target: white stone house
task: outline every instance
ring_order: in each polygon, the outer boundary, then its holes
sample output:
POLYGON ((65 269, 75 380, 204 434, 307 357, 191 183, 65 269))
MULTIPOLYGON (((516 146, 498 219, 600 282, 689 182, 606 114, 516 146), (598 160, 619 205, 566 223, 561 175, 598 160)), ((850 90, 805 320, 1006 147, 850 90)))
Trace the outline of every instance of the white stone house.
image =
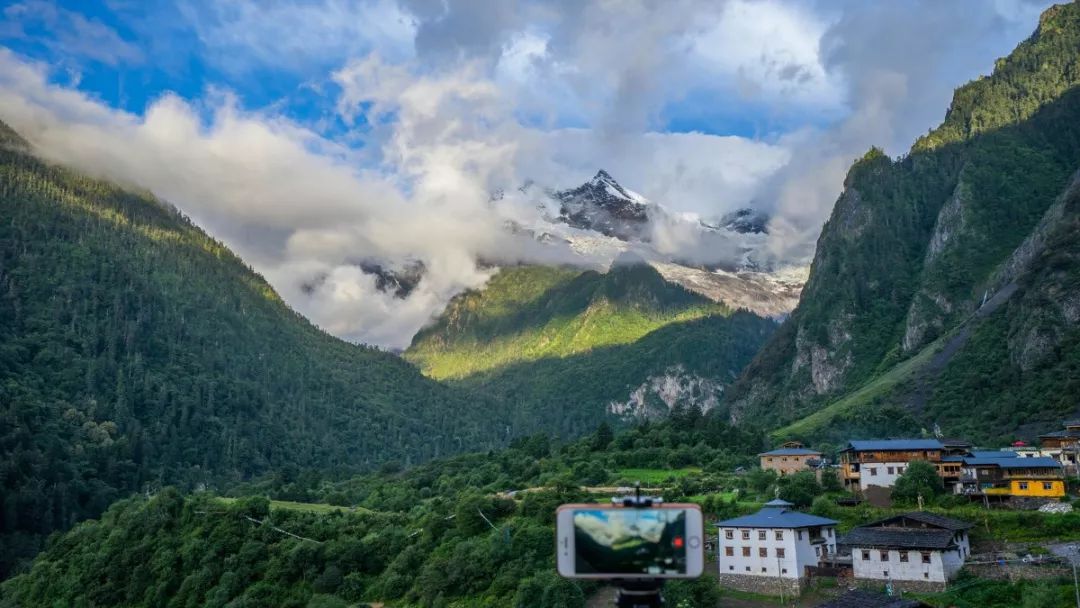
POLYGON ((793 510, 791 503, 778 499, 767 503, 758 513, 718 522, 718 572, 721 585, 744 591, 772 594, 800 592, 806 582, 808 566, 818 566, 823 558, 836 554, 837 542, 836 521, 793 510))
POLYGON ((854 576, 857 581, 879 584, 891 583, 895 589, 918 591, 939 591, 957 574, 970 554, 968 531, 974 524, 922 511, 896 516, 852 529, 841 541, 842 548, 850 550, 854 576))

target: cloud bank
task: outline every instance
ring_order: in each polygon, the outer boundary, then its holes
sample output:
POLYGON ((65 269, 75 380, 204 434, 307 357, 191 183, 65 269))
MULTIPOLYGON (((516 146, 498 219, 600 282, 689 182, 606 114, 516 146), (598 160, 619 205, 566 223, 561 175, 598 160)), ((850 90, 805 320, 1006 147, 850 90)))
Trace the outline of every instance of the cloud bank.
MULTIPOLYGON (((551 187, 575 187, 602 166, 628 186, 676 211, 713 217, 749 203, 774 214, 771 254, 778 263, 805 264, 852 161, 875 143, 895 154, 942 116, 952 87, 987 68, 1034 26, 1038 6, 1001 1, 985 12, 918 2, 907 8, 858 3, 822 6, 782 2, 516 2, 424 1, 327 2, 276 3, 271 11, 254 2, 180 4, 179 14, 197 34, 200 52, 230 78, 186 97, 165 89, 140 113, 117 109, 84 90, 57 83, 52 66, 10 51, 0 51, 0 118, 18 129, 49 159, 149 190, 175 204, 261 272, 292 306, 329 331, 347 339, 399 348, 457 292, 481 286, 493 271, 485 263, 548 262, 571 260, 569 252, 505 230, 505 222, 538 213, 531 205, 491 202, 491 194, 533 180, 551 187), (245 106, 246 75, 270 69, 300 74, 324 106, 310 121, 279 105, 245 106), (372 260, 393 266, 420 260, 429 271, 405 300, 380 292, 359 265, 372 260), (928 32, 936 34, 913 50, 911 41, 928 32), (689 120, 701 129, 671 127, 689 120)), ((100 44, 83 60, 119 64, 148 60, 136 44, 103 34, 101 22, 54 11, 53 28, 92 27, 100 44)), ((672 232, 659 245, 673 255, 701 256, 700 241, 672 232)))

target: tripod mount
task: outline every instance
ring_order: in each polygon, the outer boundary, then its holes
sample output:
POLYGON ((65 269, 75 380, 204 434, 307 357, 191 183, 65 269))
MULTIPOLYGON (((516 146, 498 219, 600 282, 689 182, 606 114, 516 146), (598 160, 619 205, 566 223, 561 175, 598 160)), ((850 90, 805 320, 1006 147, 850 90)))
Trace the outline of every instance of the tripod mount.
MULTIPOLYGON (((662 594, 664 579, 617 579, 613 581, 619 590, 616 599, 616 608, 662 608, 664 601, 662 594)), ((612 503, 627 508, 649 508, 661 505, 663 501, 662 497, 641 496, 640 482, 635 487, 635 494, 631 496, 617 497, 612 498, 612 503)))

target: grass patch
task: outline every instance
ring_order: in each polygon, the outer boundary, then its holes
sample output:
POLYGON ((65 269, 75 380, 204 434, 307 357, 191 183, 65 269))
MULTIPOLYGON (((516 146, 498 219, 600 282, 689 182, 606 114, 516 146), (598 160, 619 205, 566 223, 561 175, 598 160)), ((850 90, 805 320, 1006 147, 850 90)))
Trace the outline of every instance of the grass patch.
POLYGON ((632 482, 640 481, 643 484, 653 484, 662 483, 671 480, 677 480, 689 475, 702 473, 702 469, 697 467, 687 467, 678 469, 660 469, 634 468, 622 469, 618 471, 618 477, 632 482))
MULTIPOLYGON (((270 506, 272 510, 285 510, 305 512, 320 514, 327 514, 338 510, 348 512, 371 512, 371 510, 361 507, 345 507, 323 503, 307 503, 290 501, 270 500, 270 506)), ((237 499, 230 497, 219 497, 219 500, 227 504, 233 504, 237 499)))
POLYGON ((910 378, 929 361, 950 336, 945 336, 929 345, 912 357, 896 365, 883 374, 879 376, 838 400, 833 402, 816 412, 771 433, 771 437, 775 442, 786 438, 808 436, 830 425, 837 418, 851 413, 874 403, 876 399, 883 396, 900 384, 910 378))

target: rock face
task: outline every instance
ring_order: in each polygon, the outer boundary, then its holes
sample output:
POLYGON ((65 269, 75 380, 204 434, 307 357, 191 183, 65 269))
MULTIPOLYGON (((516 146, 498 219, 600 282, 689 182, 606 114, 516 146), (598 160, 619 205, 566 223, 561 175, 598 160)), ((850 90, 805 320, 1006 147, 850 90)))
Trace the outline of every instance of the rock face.
POLYGON ((408 297, 423 278, 426 268, 422 261, 414 261, 405 262, 399 269, 394 269, 374 261, 366 261, 360 262, 359 267, 365 274, 372 275, 375 279, 375 285, 378 290, 401 299, 408 297))
MULTIPOLYGON (((944 123, 916 142, 909 154, 894 161, 875 149, 854 164, 820 237, 811 271, 797 307, 721 401, 734 420, 766 425, 796 422, 835 404, 867 403, 867 414, 883 407, 907 408, 914 425, 932 428, 937 421, 946 432, 1006 432, 1011 427, 1080 412, 1059 394, 1078 390, 1073 378, 1080 342, 1076 321, 1080 308, 1080 230, 1075 210, 1080 148, 1080 3, 1052 7, 1044 14, 1038 31, 1009 57, 998 61, 994 74, 958 88, 944 123), (973 394, 979 394, 980 416, 969 416, 973 394), (947 356, 934 356, 947 344, 947 356)), ((863 426, 859 432, 889 435, 889 428, 863 426)))
POLYGON ((677 406, 695 406, 706 412, 716 407, 725 387, 714 380, 690 373, 681 365, 674 365, 665 370, 663 374, 648 377, 644 382, 632 391, 626 401, 612 401, 607 408, 608 413, 627 420, 651 419, 664 417, 677 406))
POLYGON ((765 213, 749 208, 741 208, 722 216, 717 226, 711 226, 707 223, 703 222, 704 225, 717 229, 721 228, 743 234, 753 233, 756 234, 764 234, 768 233, 768 224, 770 217, 765 213))

